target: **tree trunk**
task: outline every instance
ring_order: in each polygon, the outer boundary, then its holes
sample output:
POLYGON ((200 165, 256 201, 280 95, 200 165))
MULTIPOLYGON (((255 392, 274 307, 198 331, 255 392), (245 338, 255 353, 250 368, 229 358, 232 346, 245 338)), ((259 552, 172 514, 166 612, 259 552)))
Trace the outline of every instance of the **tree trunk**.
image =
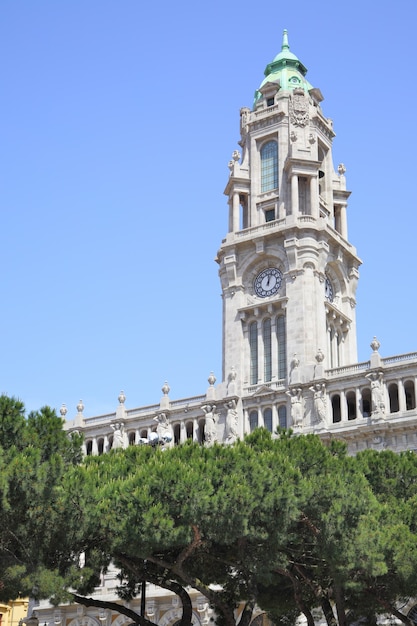
POLYGON ((336 610, 339 626, 348 626, 346 615, 345 601, 343 592, 339 585, 335 584, 334 587, 334 594, 335 600, 336 610))
POLYGON ((331 604, 326 594, 326 596, 322 596, 321 601, 321 607, 323 611, 328 626, 338 626, 338 624, 332 609, 332 608, 331 604))

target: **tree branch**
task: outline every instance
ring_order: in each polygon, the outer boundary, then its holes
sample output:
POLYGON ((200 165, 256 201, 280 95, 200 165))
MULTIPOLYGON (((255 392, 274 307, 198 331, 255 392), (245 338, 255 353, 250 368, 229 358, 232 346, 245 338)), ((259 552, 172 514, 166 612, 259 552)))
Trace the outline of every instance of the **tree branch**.
POLYGON ((192 542, 188 545, 186 549, 182 551, 182 552, 177 559, 177 566, 181 567, 186 559, 190 556, 195 549, 202 545, 203 542, 201 536, 199 529, 196 525, 192 525, 192 528, 194 537, 192 542))
POLYGON ((303 599, 300 582, 290 571, 284 568, 277 568, 276 571, 280 574, 290 579, 293 586, 294 598, 297 605, 299 609, 306 617, 308 626, 315 626, 315 622, 312 614, 310 610, 306 605, 303 599))
MULTIPOLYGON (((190 577, 178 563, 179 562, 173 563, 158 558, 153 555, 149 555, 146 560, 151 563, 157 566, 163 570, 167 570, 183 581, 184 585, 194 588, 207 598, 209 602, 215 606, 222 614, 225 620, 226 626, 235 626, 234 609, 236 607, 231 607, 228 603, 223 601, 221 596, 222 592, 218 592, 214 591, 207 586, 200 580, 194 577, 190 577)), ((122 562, 119 556, 115 557, 122 562)))
POLYGON ((408 626, 415 626, 415 624, 412 620, 402 613, 393 605, 389 602, 378 596, 376 592, 368 588, 368 593, 373 596, 386 611, 390 613, 395 617, 408 626))
POLYGON ((125 615, 133 620, 133 622, 142 626, 156 626, 154 623, 125 606, 116 602, 102 601, 97 599, 80 596, 76 594, 72 594, 73 599, 77 603, 87 607, 93 606, 95 607, 108 609, 125 615))
POLYGON ((162 588, 164 588, 174 593, 179 596, 182 603, 183 612, 180 622, 180 626, 191 626, 192 622, 192 604, 190 596, 184 587, 175 581, 166 579, 166 573, 168 569, 160 567, 161 572, 160 575, 154 574, 148 570, 144 573, 138 570, 137 566, 127 557, 118 554, 117 560, 127 569, 131 571, 137 579, 143 578, 162 588))

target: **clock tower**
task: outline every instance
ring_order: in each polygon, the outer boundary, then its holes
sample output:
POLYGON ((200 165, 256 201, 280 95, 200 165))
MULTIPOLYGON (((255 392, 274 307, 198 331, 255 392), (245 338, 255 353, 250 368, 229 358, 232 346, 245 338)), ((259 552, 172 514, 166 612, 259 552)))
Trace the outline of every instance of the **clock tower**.
POLYGON ((240 150, 234 151, 229 165, 230 173, 225 191, 229 205, 228 232, 220 247, 217 257, 222 288, 223 308, 223 381, 233 380, 234 393, 243 397, 256 393, 262 387, 272 389, 297 383, 303 384, 318 379, 324 370, 355 363, 357 359, 355 313, 355 298, 360 260, 348 239, 347 224, 347 202, 350 192, 346 191, 345 168, 341 163, 335 172, 332 159, 333 123, 323 115, 321 107, 323 96, 306 78, 307 69, 289 49, 287 32, 284 31, 281 51, 265 69, 265 77, 256 91, 252 109, 244 107, 240 112, 240 150))

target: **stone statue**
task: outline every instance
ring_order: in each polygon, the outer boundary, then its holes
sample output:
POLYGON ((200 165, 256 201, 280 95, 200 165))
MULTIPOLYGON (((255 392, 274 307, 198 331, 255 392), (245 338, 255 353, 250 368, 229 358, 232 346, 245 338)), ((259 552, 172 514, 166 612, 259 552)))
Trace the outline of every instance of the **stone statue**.
POLYGON ((385 414, 385 404, 383 384, 383 372, 372 372, 366 375, 371 384, 372 413, 372 417, 383 417, 385 414))
POLYGON ((205 414, 205 445, 211 445, 217 441, 217 430, 216 426, 217 414, 215 413, 216 405, 208 404, 201 407, 205 414))
POLYGON ((112 447, 113 449, 117 449, 124 448, 123 425, 121 422, 116 422, 112 424, 111 425, 111 426, 114 432, 113 439, 113 443, 112 447))
POLYGON ((327 412, 327 405, 326 388, 324 383, 315 383, 310 389, 313 393, 314 410, 312 423, 317 424, 325 421, 327 412))
POLYGON ((292 423, 294 427, 301 427, 303 415, 302 414, 302 389, 298 387, 297 388, 293 387, 285 393, 290 397, 291 401, 291 413, 292 423))
POLYGON ((237 403, 235 399, 232 399, 225 403, 225 406, 227 411, 226 416, 225 439, 226 443, 232 443, 237 440, 238 434, 238 413, 236 409, 237 403))
POLYGON ((168 417, 166 413, 162 412, 155 416, 154 419, 158 424, 156 430, 160 443, 169 443, 172 439, 170 425, 168 417))

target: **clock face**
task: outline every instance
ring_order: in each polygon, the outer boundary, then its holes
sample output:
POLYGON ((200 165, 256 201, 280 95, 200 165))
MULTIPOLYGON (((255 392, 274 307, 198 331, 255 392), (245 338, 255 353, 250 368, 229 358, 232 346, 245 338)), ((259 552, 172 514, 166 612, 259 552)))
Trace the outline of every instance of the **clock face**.
POLYGON ((279 269, 273 268, 267 268, 258 274, 254 282, 254 290, 257 295, 262 298, 271 296, 277 293, 281 285, 282 281, 282 275, 279 269))
POLYGON ((325 283, 325 297, 329 302, 333 302, 334 296, 333 287, 329 279, 326 276, 325 283))

